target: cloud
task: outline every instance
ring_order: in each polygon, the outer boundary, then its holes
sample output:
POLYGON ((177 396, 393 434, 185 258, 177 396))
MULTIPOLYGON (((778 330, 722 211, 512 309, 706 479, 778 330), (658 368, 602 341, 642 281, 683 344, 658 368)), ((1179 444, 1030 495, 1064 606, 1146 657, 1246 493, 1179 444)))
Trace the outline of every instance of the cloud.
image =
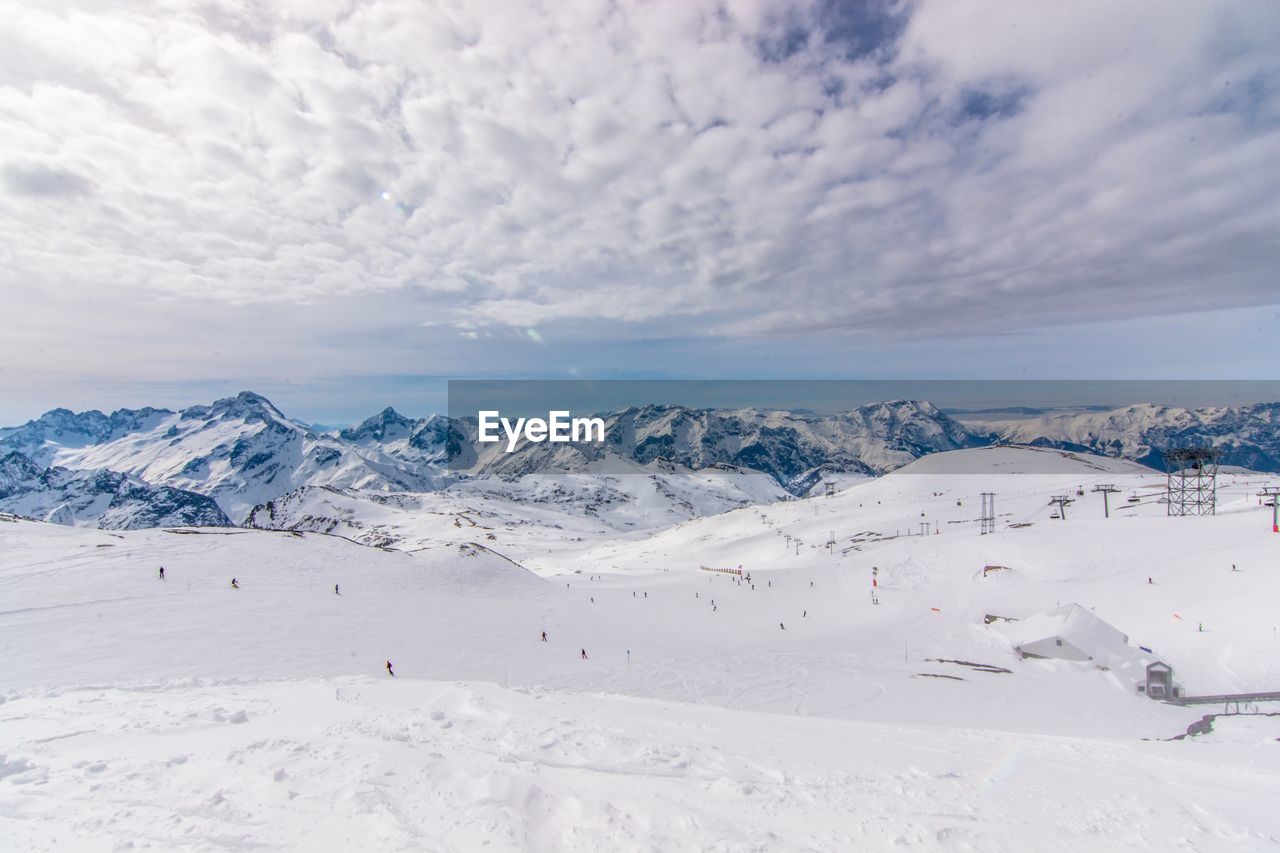
POLYGON ((0 177, 6 190, 16 195, 35 197, 66 197, 84 195, 91 191, 92 185, 88 179, 67 169, 55 168, 36 163, 7 163, 0 170, 0 177))
MULTIPOLYGON (((78 316, 76 294, 111 294, 104 309, 120 318, 164 303, 178 326, 269 304, 294 339, 340 339, 360 303, 398 336, 475 334, 486 329, 629 323, 689 337, 815 333, 892 338, 1001 332, 1066 322, 1277 302, 1274 274, 1280 255, 1280 10, 1268 2, 1199 2, 1170 15, 1163 4, 866 3, 399 2, 384 0, 320 3, 26 4, 1 1, 0 64, 0 289, 48 288, 68 297, 68 330, 101 322, 102 314, 78 316)), ((267 355, 274 330, 245 345, 267 355)))

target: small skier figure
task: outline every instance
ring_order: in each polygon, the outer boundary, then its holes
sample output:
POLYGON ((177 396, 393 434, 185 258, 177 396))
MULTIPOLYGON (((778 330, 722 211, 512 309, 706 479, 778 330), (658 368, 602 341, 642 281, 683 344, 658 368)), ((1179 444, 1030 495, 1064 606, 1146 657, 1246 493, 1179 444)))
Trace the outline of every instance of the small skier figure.
POLYGON ((1233 572, 1237 572, 1238 570, 1236 564, 1235 565, 1233 562, 1231 571, 1233 572))
POLYGON ((230 584, 232 588, 237 589, 239 588, 237 579, 233 577, 230 584))
POLYGON ((807 610, 804 610, 802 614, 803 619, 804 618, 807 618, 807 610))
POLYGON ((1153 579, 1149 575, 1148 580, 1148 584, 1151 585, 1153 584, 1153 579))
POLYGON ((387 671, 391 677, 396 677, 393 669, 393 665, 391 661, 387 660, 385 666, 387 671))
POLYGON ((165 580, 165 570, 162 565, 159 569, 159 580, 165 580))
POLYGON ((644 596, 644 598, 648 599, 647 598, 647 591, 645 591, 644 596))
POLYGON ((335 595, 341 595, 340 591, 339 586, 338 584, 335 584, 334 589, 335 595))
POLYGON ((588 656, 585 650, 585 648, 581 649, 581 659, 583 660, 587 660, 588 656))
POLYGON ((626 657, 628 664, 630 660, 630 651, 628 648, 626 651, 626 657))
POLYGON ((780 630, 784 630, 785 632, 785 626, 781 621, 780 623, 780 630))
POLYGON ((541 632, 541 641, 544 642, 544 643, 548 641, 546 632, 545 630, 541 632))
POLYGON ((1203 632, 1203 623, 1198 623, 1198 630, 1199 632, 1203 632))

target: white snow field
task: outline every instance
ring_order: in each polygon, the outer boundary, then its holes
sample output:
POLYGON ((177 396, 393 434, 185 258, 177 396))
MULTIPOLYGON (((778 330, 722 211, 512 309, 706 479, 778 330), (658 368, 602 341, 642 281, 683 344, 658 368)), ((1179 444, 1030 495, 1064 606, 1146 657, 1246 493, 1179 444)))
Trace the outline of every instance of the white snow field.
POLYGON ((655 531, 582 537, 531 517, 488 541, 481 530, 449 525, 433 545, 411 552, 368 547, 337 536, 240 529, 113 532, 0 519, 0 848, 19 850, 982 850, 1275 850, 1280 842, 1280 716, 1218 717, 1211 733, 1170 740, 1222 706, 1174 707, 1136 694, 1132 672, 1094 662, 1019 658, 1013 648, 1020 620, 1075 602, 1126 636, 1136 660, 1166 660, 1188 694, 1280 690, 1280 540, 1255 492, 1276 479, 1239 472, 1221 477, 1216 517, 1165 518, 1163 475, 1125 462, 1042 450, 1005 448, 941 453, 831 496, 753 506, 655 531), (979 536, 979 492, 997 492, 998 531, 979 536), (1066 519, 1051 519, 1050 496, 1070 495, 1066 519), (1093 485, 1115 483, 1108 520, 1093 485), (742 566, 752 581, 701 570, 742 566))

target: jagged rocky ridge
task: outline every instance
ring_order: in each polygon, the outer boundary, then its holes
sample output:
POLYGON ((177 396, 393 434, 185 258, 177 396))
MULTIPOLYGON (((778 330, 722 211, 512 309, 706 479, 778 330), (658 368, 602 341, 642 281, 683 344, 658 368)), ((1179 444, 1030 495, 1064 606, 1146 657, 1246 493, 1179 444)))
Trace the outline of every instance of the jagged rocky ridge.
POLYGON ((1150 404, 1136 404, 1111 410, 1052 415, 999 424, 972 423, 969 428, 987 431, 1003 442, 1044 446, 1128 459, 1162 470, 1164 462, 1163 451, 1173 447, 1196 446, 1218 448, 1221 463, 1263 472, 1280 472, 1280 403, 1261 403, 1237 407, 1210 407, 1191 409, 1150 404))
POLYGON ((107 470, 75 471, 59 467, 43 468, 19 451, 12 451, 0 458, 0 510, 56 523, 75 525, 91 525, 104 529, 132 529, 166 526, 229 526, 231 522, 215 502, 207 496, 167 486, 155 486, 129 476, 107 470))
POLYGON ((1092 452, 1160 466, 1162 447, 1185 444, 1212 444, 1223 449, 1223 462, 1263 471, 1280 471, 1280 403, 1194 410, 1144 404, 1111 410, 998 422, 958 421, 926 402, 903 400, 884 402, 827 415, 750 409, 720 410, 651 405, 605 415, 608 439, 604 447, 524 443, 508 455, 502 445, 472 443, 475 422, 438 415, 413 420, 389 408, 351 428, 328 434, 286 416, 261 395, 247 393, 178 411, 149 408, 101 413, 55 409, 21 426, 0 430, 0 451, 18 451, 37 466, 124 473, 136 482, 166 486, 211 497, 234 522, 243 523, 255 508, 308 486, 382 494, 437 491, 480 476, 513 480, 530 474, 589 471, 611 457, 646 466, 661 461, 689 470, 743 469, 765 473, 793 495, 803 495, 822 480, 839 473, 884 474, 929 453, 999 443, 1018 443, 1092 452))

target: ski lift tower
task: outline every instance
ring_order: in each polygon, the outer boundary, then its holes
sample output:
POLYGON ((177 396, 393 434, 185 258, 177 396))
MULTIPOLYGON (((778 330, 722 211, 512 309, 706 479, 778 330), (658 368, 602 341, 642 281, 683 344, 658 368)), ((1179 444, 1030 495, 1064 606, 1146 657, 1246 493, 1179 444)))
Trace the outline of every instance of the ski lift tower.
POLYGON ((1258 494, 1258 496, 1268 500, 1263 501, 1273 509, 1273 533, 1280 533, 1280 488, 1274 487, 1264 487, 1258 494))
POLYGON ((980 494, 982 499, 981 518, 981 534, 984 535, 995 532, 996 528, 995 493, 984 492, 980 494))
POLYGON ((1109 519, 1109 495, 1120 491, 1112 484, 1102 484, 1094 486, 1093 491, 1102 493, 1104 498, 1104 517, 1109 519))
POLYGON ((1216 447, 1183 447, 1168 449, 1163 453, 1167 475, 1167 516, 1195 516, 1214 515, 1216 511, 1216 478, 1219 454, 1216 447))

